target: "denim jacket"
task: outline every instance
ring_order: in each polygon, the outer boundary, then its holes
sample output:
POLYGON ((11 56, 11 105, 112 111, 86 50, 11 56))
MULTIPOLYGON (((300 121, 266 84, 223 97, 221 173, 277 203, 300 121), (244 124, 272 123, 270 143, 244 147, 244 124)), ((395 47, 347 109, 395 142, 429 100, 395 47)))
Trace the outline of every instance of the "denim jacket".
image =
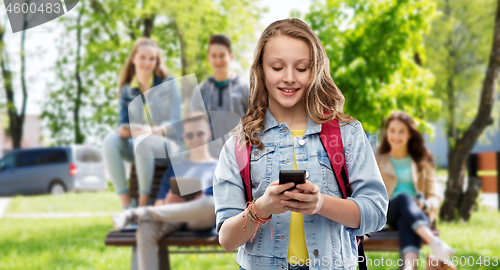
MULTIPOLYGON (((181 99, 178 86, 173 77, 168 77, 162 80, 154 74, 154 87, 150 89, 148 94, 144 95, 146 103, 148 107, 153 124, 159 126, 163 126, 176 125, 168 129, 167 136, 179 142, 182 138, 181 107, 181 99)), ((129 123, 129 104, 138 96, 142 94, 138 88, 131 88, 129 84, 125 84, 120 91, 120 100, 119 125, 129 123)), ((138 112, 143 113, 143 110, 137 110, 138 112)), ((142 115, 134 118, 142 118, 142 115)))
MULTIPOLYGON (((309 269, 357 269, 357 245, 355 237, 382 229, 385 224, 388 204, 388 195, 371 147, 360 122, 344 123, 339 121, 352 195, 347 199, 355 202, 360 209, 360 228, 350 228, 319 215, 303 215, 305 238, 309 256, 309 269)), ((330 161, 319 137, 322 126, 314 122, 309 118, 303 138, 292 139, 291 132, 285 123, 279 124, 268 110, 264 122, 264 130, 257 134, 265 146, 264 151, 252 146, 250 161, 253 197, 258 198, 263 195, 268 185, 279 178, 279 170, 293 170, 292 142, 294 145, 297 170, 307 170, 306 179, 318 186, 321 193, 342 198, 330 161)), ((270 221, 273 226, 273 240, 270 242, 271 228, 269 223, 262 224, 253 240, 246 243, 239 247, 237 261, 242 267, 248 270, 287 269, 287 256, 290 227, 290 210, 282 214, 274 215, 270 221)), ((231 137, 226 143, 221 153, 214 177, 214 192, 217 232, 225 220, 242 212, 245 208, 245 198, 243 185, 235 157, 235 137, 231 137)))

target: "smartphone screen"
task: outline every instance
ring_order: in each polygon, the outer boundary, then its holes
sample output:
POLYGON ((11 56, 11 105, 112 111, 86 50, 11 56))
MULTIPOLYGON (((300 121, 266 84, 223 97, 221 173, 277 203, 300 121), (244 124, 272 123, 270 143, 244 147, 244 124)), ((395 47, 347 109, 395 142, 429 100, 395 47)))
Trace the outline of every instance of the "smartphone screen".
POLYGON ((296 184, 292 187, 284 191, 290 191, 296 188, 296 185, 305 183, 306 175, 306 171, 304 170, 280 170, 279 177, 279 183, 280 185, 292 182, 296 184))

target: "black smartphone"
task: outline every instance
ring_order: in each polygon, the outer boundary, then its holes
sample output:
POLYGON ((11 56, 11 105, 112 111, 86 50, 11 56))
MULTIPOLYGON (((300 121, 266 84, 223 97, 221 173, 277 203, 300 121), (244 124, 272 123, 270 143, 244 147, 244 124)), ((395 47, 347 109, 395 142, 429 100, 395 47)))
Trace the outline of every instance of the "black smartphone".
POLYGON ((292 187, 284 191, 290 191, 294 189, 295 189, 297 184, 304 184, 306 180, 306 171, 304 170, 280 170, 279 177, 279 183, 280 185, 292 182, 296 184, 292 187))

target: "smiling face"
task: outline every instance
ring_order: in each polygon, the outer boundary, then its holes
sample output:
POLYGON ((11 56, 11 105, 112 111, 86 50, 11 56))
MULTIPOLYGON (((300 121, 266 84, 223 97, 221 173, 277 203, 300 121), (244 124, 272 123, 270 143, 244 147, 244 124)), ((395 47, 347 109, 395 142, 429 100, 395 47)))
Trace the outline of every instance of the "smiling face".
POLYGON ((158 49, 148 45, 139 46, 135 55, 132 62, 135 68, 135 74, 138 76, 142 76, 151 75, 155 69, 157 64, 158 53, 158 49))
POLYGON ((285 36, 276 36, 267 41, 262 58, 262 63, 265 80, 265 85, 269 95, 269 107, 283 111, 296 109, 300 106, 305 109, 303 96, 304 97, 310 74, 310 50, 306 42, 298 39, 285 36))
POLYGON ((409 130, 405 123, 399 120, 395 119, 390 122, 387 128, 387 138, 388 142, 391 147, 391 149, 401 149, 406 148, 408 147, 408 143, 411 137, 410 131, 409 130))
POLYGON ((211 44, 208 48, 208 53, 207 58, 210 65, 213 70, 214 73, 223 73, 228 71, 231 60, 232 62, 233 56, 227 47, 221 44, 211 44))

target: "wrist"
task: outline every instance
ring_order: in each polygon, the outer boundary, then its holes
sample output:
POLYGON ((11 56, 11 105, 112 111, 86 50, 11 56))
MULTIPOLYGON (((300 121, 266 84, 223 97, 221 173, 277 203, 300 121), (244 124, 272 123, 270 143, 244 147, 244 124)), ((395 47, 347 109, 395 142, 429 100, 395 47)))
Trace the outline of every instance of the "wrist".
POLYGON ((259 216, 263 218, 268 218, 273 214, 268 211, 267 211, 265 207, 262 203, 262 200, 256 199, 254 203, 254 211, 256 211, 259 216))
POLYGON ((324 208, 325 203, 323 203, 325 199, 326 196, 329 196, 325 194, 320 194, 319 202, 316 209, 314 210, 314 214, 316 214, 324 216, 325 209, 324 208))

